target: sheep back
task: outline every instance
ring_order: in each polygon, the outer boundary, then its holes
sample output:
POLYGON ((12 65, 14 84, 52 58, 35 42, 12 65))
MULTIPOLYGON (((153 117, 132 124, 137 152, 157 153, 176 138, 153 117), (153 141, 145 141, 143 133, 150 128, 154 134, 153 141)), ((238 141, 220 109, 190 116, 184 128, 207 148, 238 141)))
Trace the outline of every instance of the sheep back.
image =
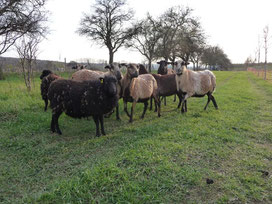
POLYGON ((202 96, 208 93, 208 92, 212 93, 215 89, 215 78, 214 74, 210 71, 209 70, 194 72, 196 71, 187 70, 180 76, 176 75, 177 89, 179 91, 183 91, 181 92, 187 93, 192 96, 202 96))
POLYGON ((159 75, 161 74, 152 74, 152 76, 156 79, 158 88, 158 92, 160 96, 170 96, 177 93, 177 89, 176 80, 175 74, 159 75))
POLYGON ((134 100, 138 101, 139 99, 142 100, 149 99, 152 95, 156 94, 157 90, 157 83, 154 77, 150 74, 142 74, 144 75, 140 75, 137 77, 132 79, 130 87, 130 95, 134 100))
POLYGON ((167 74, 175 74, 175 71, 172 69, 168 68, 167 70, 167 74))
POLYGON ((95 71, 84 69, 78 71, 74 73, 73 72, 72 79, 78 81, 94 80, 98 80, 99 78, 104 76, 104 72, 99 71, 95 71))
MULTIPOLYGON (((49 89, 48 95, 50 102, 50 106, 54 112, 64 112, 71 117, 78 118, 104 114, 110 112, 117 104, 117 94, 110 96, 106 94, 104 84, 99 81, 85 81, 81 82, 70 80, 66 80, 58 80, 52 83, 49 89)), ((117 79, 114 77, 108 77, 111 78, 117 79)), ((115 83, 115 89, 116 87, 116 81, 115 83)), ((104 80, 106 80, 106 76, 104 80)))

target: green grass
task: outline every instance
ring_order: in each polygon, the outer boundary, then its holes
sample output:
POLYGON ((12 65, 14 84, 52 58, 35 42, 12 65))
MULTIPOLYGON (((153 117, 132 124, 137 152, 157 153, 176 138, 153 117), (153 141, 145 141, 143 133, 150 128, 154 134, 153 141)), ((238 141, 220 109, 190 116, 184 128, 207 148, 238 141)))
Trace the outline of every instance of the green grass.
POLYGON ((220 110, 215 110, 211 102, 207 110, 203 111, 207 98, 192 98, 188 100, 188 112, 183 115, 176 109, 177 103, 172 103, 173 97, 168 97, 166 106, 162 106, 162 117, 158 118, 154 111, 147 111, 146 116, 143 120, 139 119, 143 109, 143 104, 137 104, 133 124, 128 123, 128 119, 122 110, 123 106, 121 101, 121 113, 122 121, 115 121, 115 114, 105 120, 105 128, 107 135, 99 138, 95 137, 95 126, 93 121, 84 119, 78 120, 62 115, 59 122, 63 135, 52 134, 49 128, 51 117, 51 111, 44 112, 39 89, 40 80, 35 78, 35 88, 31 93, 27 93, 21 77, 14 75, 7 76, 5 81, 0 81, 0 202, 7 203, 162 203, 272 203, 272 116, 272 84, 257 78, 253 74, 245 72, 215 72, 217 79, 217 88, 214 95, 220 110), (205 182, 207 178, 213 179, 214 183, 209 185, 205 182), (267 171, 270 175, 264 175, 263 171, 267 171))

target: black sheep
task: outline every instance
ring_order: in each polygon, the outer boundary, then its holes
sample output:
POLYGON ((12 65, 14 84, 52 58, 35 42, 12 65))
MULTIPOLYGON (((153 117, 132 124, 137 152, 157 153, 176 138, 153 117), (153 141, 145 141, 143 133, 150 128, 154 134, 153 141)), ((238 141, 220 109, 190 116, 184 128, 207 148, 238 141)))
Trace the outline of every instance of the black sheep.
POLYGON ((144 65, 142 64, 137 65, 139 66, 139 75, 146 74, 148 74, 148 72, 144 65))
POLYGON ((41 76, 40 77, 41 81, 42 79, 50 74, 52 74, 52 71, 50 70, 43 70, 41 76))
POLYGON ((48 70, 43 70, 42 75, 41 73, 40 79, 42 79, 41 86, 40 85, 42 99, 44 100, 45 104, 44 112, 45 111, 47 110, 48 102, 48 95, 47 97, 49 87, 52 82, 57 79, 60 79, 61 77, 57 75, 52 73, 52 71, 48 70))
POLYGON ((51 85, 48 92, 48 97, 50 101, 50 107, 52 108, 52 112, 51 131, 61 134, 59 127, 58 120, 59 116, 64 112, 69 116, 75 118, 79 118, 93 116, 94 121, 96 125, 96 136, 100 136, 99 125, 99 121, 101 125, 101 133, 105 135, 103 120, 103 115, 111 111, 116 106, 118 101, 117 90, 117 81, 116 77, 112 76, 105 76, 100 78, 100 80, 90 81, 84 81, 80 82, 78 81, 61 79, 54 82, 51 85))

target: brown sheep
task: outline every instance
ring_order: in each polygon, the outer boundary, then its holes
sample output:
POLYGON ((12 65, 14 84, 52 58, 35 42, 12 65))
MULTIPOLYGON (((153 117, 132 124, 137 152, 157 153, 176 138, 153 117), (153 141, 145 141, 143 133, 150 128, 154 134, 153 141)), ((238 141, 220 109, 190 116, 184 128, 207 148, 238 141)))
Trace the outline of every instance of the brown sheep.
POLYGON ((127 66, 127 71, 122 81, 123 94, 122 95, 124 103, 124 110, 130 119, 129 122, 133 122, 133 112, 135 108, 137 102, 145 103, 144 104, 144 110, 142 114, 141 118, 144 118, 145 113, 147 109, 148 104, 148 100, 152 97, 154 97, 155 101, 158 105, 158 115, 160 118, 160 107, 158 95, 157 90, 157 83, 155 79, 151 74, 147 74, 139 75, 139 70, 138 72, 139 65, 133 64, 123 64, 126 68, 127 66), (131 109, 131 114, 128 113, 127 108, 127 102, 131 102, 133 103, 131 109))
MULTIPOLYGON (((156 79, 158 87, 157 93, 158 91, 159 98, 162 96, 167 97, 165 96, 170 96, 176 94, 178 95, 179 99, 179 103, 178 108, 179 108, 181 104, 182 94, 181 94, 177 92, 177 88, 175 74, 168 74, 164 75, 156 74, 152 74, 152 76, 156 79)), ((155 106, 155 113, 157 110, 157 106, 155 106)), ((151 99, 151 107, 152 105, 152 97, 151 99)), ((160 99, 159 102, 160 103, 161 103, 160 99)))

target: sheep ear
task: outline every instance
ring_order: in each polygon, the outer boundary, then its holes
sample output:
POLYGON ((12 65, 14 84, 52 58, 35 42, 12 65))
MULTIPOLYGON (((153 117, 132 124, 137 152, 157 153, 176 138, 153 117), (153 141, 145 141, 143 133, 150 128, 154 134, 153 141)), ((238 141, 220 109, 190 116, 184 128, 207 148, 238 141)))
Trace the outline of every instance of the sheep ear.
POLYGON ((160 64, 160 62, 157 62, 157 64, 160 64))
POLYGON ((123 66, 128 67, 128 64, 126 63, 122 63, 119 65, 123 66))
POLYGON ((110 65, 107 65, 103 68, 107 69, 111 69, 110 65))
POLYGON ((189 65, 191 63, 187 62, 186 61, 186 65, 189 65))
POLYGON ((99 78, 101 84, 105 83, 104 82, 104 78, 102 77, 99 78))

